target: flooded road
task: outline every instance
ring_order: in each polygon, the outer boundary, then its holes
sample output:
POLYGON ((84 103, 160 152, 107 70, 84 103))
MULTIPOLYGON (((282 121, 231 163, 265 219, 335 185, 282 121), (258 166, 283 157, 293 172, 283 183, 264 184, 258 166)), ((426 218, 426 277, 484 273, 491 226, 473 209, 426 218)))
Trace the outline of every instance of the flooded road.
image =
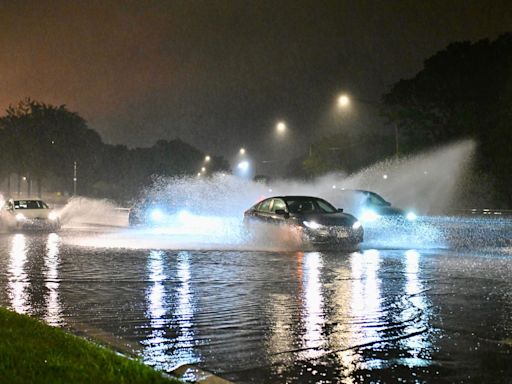
POLYGON ((195 251, 111 248, 76 245, 76 237, 97 238, 99 229, 65 229, 58 234, 32 233, 0 234, 0 304, 19 312, 34 315, 52 325, 73 329, 81 334, 106 335, 109 340, 128 346, 148 364, 168 372, 182 364, 195 364, 224 378, 241 383, 257 383, 454 382, 512 383, 512 220, 446 219, 437 222, 445 242, 412 247, 369 232, 370 237, 359 252, 289 252, 239 250, 195 251))

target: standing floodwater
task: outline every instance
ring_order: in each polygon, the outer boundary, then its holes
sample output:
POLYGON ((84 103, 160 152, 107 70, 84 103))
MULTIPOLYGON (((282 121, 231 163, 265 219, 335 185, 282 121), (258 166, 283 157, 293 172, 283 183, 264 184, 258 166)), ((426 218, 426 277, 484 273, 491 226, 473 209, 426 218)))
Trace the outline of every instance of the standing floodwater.
POLYGON ((444 241, 421 248, 397 247, 381 248, 378 237, 359 252, 261 252, 244 250, 184 251, 169 249, 137 249, 78 247, 74 238, 96 238, 99 234, 80 230, 67 230, 60 234, 0 234, 0 303, 20 312, 32 314, 52 324, 102 338, 111 344, 128 346, 147 363, 168 371, 183 363, 194 364, 236 382, 276 383, 361 382, 397 382, 402 379, 408 382, 509 382, 512 378, 511 358, 512 346, 512 248, 510 219, 439 218, 434 221, 444 241))
POLYGON ((76 198, 59 211, 65 229, 59 234, 30 233, 0 234, 0 304, 38 317, 52 325, 65 327, 134 353, 159 370, 170 371, 183 364, 194 364, 235 382, 247 383, 462 382, 512 382, 512 321, 512 217, 469 216, 455 217, 420 215, 449 205, 456 192, 456 181, 464 177, 463 159, 469 159, 474 144, 463 142, 433 153, 395 162, 384 162, 343 180, 333 174, 312 183, 285 182, 265 185, 220 174, 208 179, 186 178, 156 180, 145 196, 162 202, 183 202, 171 225, 128 228, 127 213, 110 202, 76 198), (365 240, 359 252, 309 252, 287 228, 263 227, 249 234, 242 224, 242 212, 264 196, 292 193, 318 195, 334 201, 340 188, 365 187, 382 193, 400 207, 418 207, 419 219, 413 223, 390 220, 365 223, 365 240))

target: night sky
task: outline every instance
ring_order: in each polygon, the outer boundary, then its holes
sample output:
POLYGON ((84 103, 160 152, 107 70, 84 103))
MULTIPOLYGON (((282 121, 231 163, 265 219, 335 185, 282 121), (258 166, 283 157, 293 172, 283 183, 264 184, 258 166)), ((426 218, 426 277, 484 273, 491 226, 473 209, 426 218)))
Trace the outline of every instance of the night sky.
MULTIPOLYGON (((328 117, 339 92, 345 91, 362 100, 378 101, 383 93, 397 80, 412 76, 421 69, 423 60, 455 41, 497 37, 501 33, 512 30, 512 3, 508 1, 346 1, 329 2, 309 1, 154 1, 127 2, 98 1, 1 1, 0 6, 0 110, 26 96, 56 105, 64 104, 84 117, 106 142, 133 146, 149 146, 159 139, 181 138, 207 152, 232 157, 242 144, 258 161, 291 159, 294 149, 304 151, 312 137, 343 128, 328 117), (284 119, 290 128, 288 139, 284 143, 274 136, 275 123, 284 119)), ((361 107, 346 125, 372 125, 366 119, 374 113, 361 107)))

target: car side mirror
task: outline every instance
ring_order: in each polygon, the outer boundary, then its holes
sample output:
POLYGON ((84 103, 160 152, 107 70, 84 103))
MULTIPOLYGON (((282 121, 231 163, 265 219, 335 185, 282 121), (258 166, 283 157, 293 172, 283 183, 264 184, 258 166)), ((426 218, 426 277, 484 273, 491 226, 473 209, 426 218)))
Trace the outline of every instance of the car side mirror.
POLYGON ((289 218, 289 213, 287 212, 283 209, 278 209, 274 212, 278 215, 280 215, 284 216, 285 219, 289 218))
POLYGON ((338 207, 337 212, 342 213, 343 213, 344 209, 343 208, 339 208, 338 207))

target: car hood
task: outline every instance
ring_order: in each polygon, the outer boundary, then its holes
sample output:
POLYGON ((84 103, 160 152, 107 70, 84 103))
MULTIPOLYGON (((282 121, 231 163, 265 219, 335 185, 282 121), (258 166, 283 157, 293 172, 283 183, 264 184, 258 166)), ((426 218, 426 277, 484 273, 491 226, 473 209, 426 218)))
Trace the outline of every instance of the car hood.
POLYGON ((49 214, 52 211, 49 209, 15 209, 14 211, 14 215, 20 214, 20 213, 24 215, 27 219, 47 219, 49 214))
POLYGON ((297 214, 291 215, 299 220, 304 221, 313 221, 319 224, 329 226, 351 226, 357 219, 352 215, 339 212, 341 213, 325 214, 312 213, 310 214, 297 214))

